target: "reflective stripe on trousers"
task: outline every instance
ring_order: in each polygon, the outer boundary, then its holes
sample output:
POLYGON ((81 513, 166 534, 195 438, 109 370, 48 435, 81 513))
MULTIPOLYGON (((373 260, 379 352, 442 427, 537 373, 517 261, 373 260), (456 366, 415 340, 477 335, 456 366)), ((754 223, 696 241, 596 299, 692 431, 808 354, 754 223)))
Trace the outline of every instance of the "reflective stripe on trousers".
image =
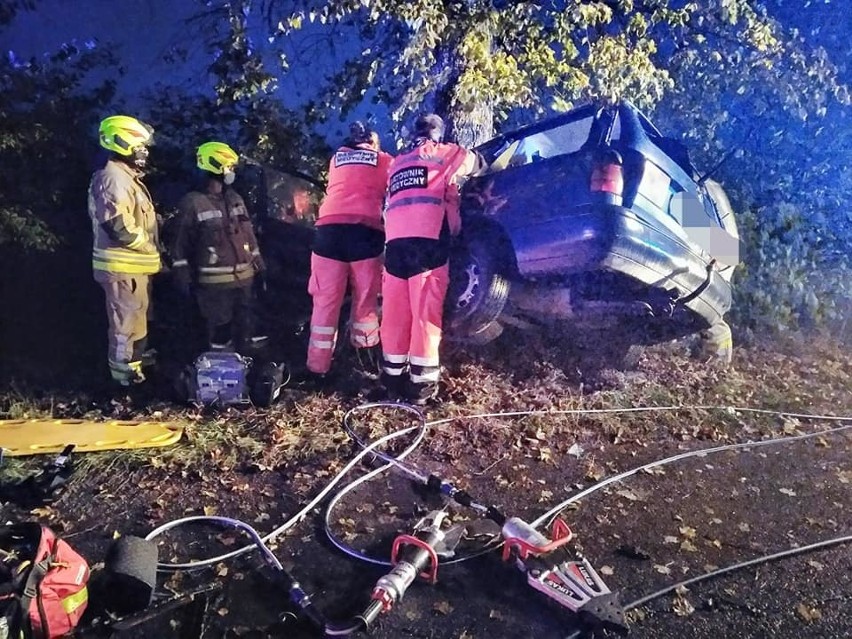
POLYGON ((312 372, 322 374, 328 372, 331 366, 341 308, 347 288, 350 283, 352 303, 350 322, 352 343, 356 348, 375 346, 379 341, 379 328, 377 306, 377 299, 380 288, 381 268, 381 258, 377 257, 350 263, 323 257, 312 253, 311 260, 311 274, 307 290, 313 299, 311 322, 311 337, 308 347, 306 367, 312 372))
POLYGON ((147 315, 148 311, 150 278, 146 275, 120 276, 95 273, 96 278, 104 290, 108 323, 108 360, 112 378, 121 382, 130 381, 141 376, 141 362, 136 360, 134 351, 137 344, 147 336, 147 315))
POLYGON ((385 272, 383 276, 383 311, 381 334, 385 372, 390 375, 399 375, 403 369, 398 366, 402 357, 410 366, 411 381, 417 383, 438 381, 440 370, 439 347, 441 342, 443 309, 449 278, 449 266, 445 265, 403 280, 385 272))

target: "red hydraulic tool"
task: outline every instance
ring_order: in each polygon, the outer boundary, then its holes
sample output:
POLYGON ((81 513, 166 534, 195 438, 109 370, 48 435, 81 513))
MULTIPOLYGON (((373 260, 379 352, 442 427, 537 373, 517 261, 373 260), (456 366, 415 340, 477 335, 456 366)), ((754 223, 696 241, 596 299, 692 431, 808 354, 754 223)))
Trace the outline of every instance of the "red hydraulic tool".
POLYGON ((572 532, 561 519, 554 519, 550 540, 520 518, 513 517, 506 520, 501 530, 504 541, 503 560, 514 559, 518 568, 526 574, 529 585, 564 607, 577 614, 583 627, 593 634, 597 634, 603 629, 625 634, 629 631, 617 593, 611 591, 584 556, 568 552, 567 545, 573 538, 572 532))

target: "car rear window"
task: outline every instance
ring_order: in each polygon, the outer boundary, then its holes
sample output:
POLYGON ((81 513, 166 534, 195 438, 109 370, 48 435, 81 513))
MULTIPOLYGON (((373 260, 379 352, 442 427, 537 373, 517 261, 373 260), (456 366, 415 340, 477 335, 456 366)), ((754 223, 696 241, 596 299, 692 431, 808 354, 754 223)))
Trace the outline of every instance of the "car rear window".
POLYGON ((510 166, 520 166, 536 161, 577 152, 588 140, 594 119, 593 117, 588 117, 560 125, 560 126, 530 135, 520 140, 508 164, 510 166))

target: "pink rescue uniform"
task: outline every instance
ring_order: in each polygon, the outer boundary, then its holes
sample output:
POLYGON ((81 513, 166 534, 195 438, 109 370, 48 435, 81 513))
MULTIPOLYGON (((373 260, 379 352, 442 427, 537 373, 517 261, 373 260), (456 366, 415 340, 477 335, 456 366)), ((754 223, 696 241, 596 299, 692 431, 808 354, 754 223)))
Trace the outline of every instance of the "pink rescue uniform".
POLYGON ((439 349, 442 333, 443 306, 449 281, 448 266, 450 239, 461 231, 458 179, 477 171, 479 156, 453 143, 438 143, 421 138, 412 149, 394 159, 388 182, 388 206, 385 218, 386 245, 384 273, 382 283, 383 311, 381 334, 383 357, 383 372, 387 379, 401 378, 408 372, 414 387, 436 387, 440 370, 439 349))
POLYGON ((331 367, 341 307, 349 283, 352 288, 352 304, 350 322, 351 343, 357 348, 373 347, 379 343, 378 296, 381 285, 381 259, 384 241, 382 218, 382 208, 392 155, 375 150, 367 143, 352 147, 344 146, 337 150, 330 162, 327 191, 320 208, 311 260, 311 274, 307 291, 314 298, 306 366, 312 373, 325 374, 331 367))

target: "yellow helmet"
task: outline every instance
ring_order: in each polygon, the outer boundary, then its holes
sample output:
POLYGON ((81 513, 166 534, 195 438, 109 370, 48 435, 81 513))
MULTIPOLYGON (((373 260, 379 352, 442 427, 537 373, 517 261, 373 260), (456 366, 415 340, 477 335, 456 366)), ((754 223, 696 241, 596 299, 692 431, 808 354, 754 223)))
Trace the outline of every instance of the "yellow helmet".
POLYGON ((146 146, 152 142, 153 128, 135 118, 124 115, 116 115, 105 118, 100 124, 99 131, 99 140, 102 147, 117 154, 128 157, 132 155, 134 149, 146 146))
POLYGON ((205 143, 198 147, 197 154, 197 166, 201 169, 219 175, 223 175, 227 172, 232 172, 233 168, 239 160, 239 156, 231 147, 224 143, 220 142, 211 141, 205 143))

